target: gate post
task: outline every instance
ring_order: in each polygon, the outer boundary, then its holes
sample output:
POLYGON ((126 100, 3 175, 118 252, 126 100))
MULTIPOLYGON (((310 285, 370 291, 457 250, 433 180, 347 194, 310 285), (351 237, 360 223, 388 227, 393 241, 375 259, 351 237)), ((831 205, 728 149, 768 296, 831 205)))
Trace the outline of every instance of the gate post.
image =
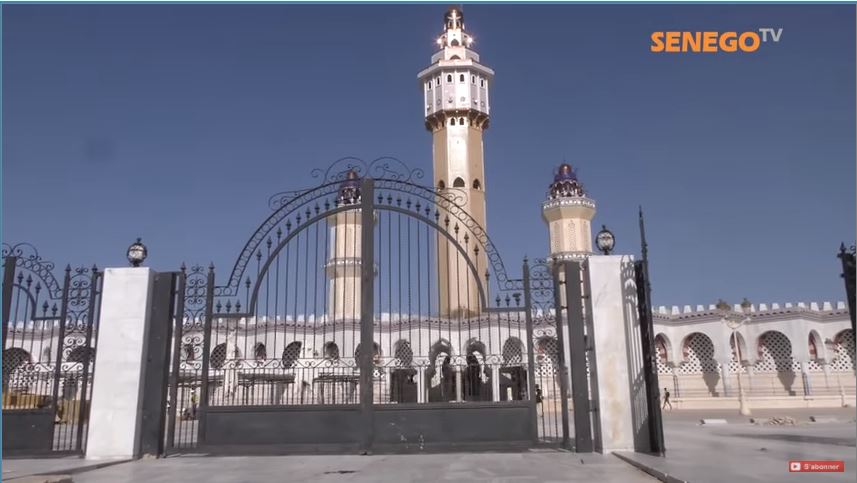
POLYGON ((99 326, 98 356, 95 365, 86 453, 87 459, 135 458, 140 456, 142 423, 141 409, 145 391, 144 383, 147 368, 146 358, 151 321, 151 300, 155 273, 148 267, 134 268, 107 268, 104 272, 101 311, 101 320, 106 322, 99 326))
POLYGON ((361 446, 364 453, 368 453, 372 448, 374 437, 373 391, 374 359, 374 252, 374 180, 366 176, 361 182, 361 299, 360 330, 361 336, 359 360, 360 376, 360 407, 364 425, 364 435, 361 446))
POLYGON ((8 330, 10 314, 10 310, 14 280, 17 263, 17 257, 13 256, 4 257, 4 270, 2 290, 2 316, 3 328, 2 341, 4 350, 8 330))
POLYGON ((173 347, 172 364, 170 370, 171 374, 169 384, 169 392, 168 396, 170 404, 167 416, 167 430, 166 445, 165 449, 168 451, 174 448, 175 444, 175 434, 176 416, 178 404, 178 385, 180 378, 180 367, 185 306, 186 277, 187 278, 185 265, 183 264, 180 271, 177 276, 177 280, 176 289, 174 295, 177 306, 175 313, 175 326, 173 336, 173 347))
POLYGON ((207 275, 206 294, 206 300, 204 317, 203 340, 200 392, 199 400, 196 417, 198 427, 197 434, 197 441, 200 445, 205 443, 206 437, 207 411, 209 403, 209 375, 211 348, 211 338, 212 322, 214 302, 214 266, 212 262, 207 275))
POLYGON ((561 291, 558 289, 566 282, 565 279, 560 280, 560 264, 555 261, 552 265, 552 269, 554 285, 554 294, 555 318, 557 346, 558 375, 560 388, 562 432, 562 439, 561 446, 568 449, 570 442, 570 434, 568 409, 568 373, 567 364, 565 358, 565 338, 562 320, 562 312, 565 307, 562 304, 561 291))
MULTIPOLYGON (((96 301, 100 292, 98 285, 101 275, 96 266, 93 266, 90 282, 90 294, 88 307, 87 324, 85 339, 85 344, 91 351, 95 349, 95 342, 93 339, 93 326, 97 323, 96 310, 97 312, 96 301)), ((84 424, 89 413, 89 407, 81 407, 79 411, 78 426, 76 436, 76 450, 80 452, 83 448, 84 433, 83 435, 84 424)), ((89 378, 91 358, 87 357, 83 362, 81 392, 81 401, 87 400, 88 388, 90 383, 89 378)))
POLYGON ((836 256, 841 260, 842 268, 842 272, 841 276, 844 280, 846 294, 847 304, 851 321, 852 331, 855 330, 855 317, 857 309, 855 306, 855 289, 857 286, 857 282, 855 282, 855 266, 857 266, 855 254, 855 247, 846 248, 845 244, 841 242, 839 254, 836 256))
POLYGON ((589 384, 586 365, 586 349, 584 327, 581 281, 581 268, 579 262, 568 261, 563 263, 563 268, 565 279, 565 293, 568 330, 567 334, 571 359, 571 371, 572 393, 574 413, 575 452, 593 452, 592 430, 591 425, 589 384))
POLYGON ((527 392, 530 411, 531 433, 531 437, 534 444, 538 444, 538 423, 537 404, 535 384, 535 355, 532 313, 531 286, 529 266, 527 259, 525 257, 523 268, 524 301, 527 341, 527 392))
POLYGON ((648 253, 642 208, 639 212, 639 223, 641 238, 641 261, 634 263, 642 347, 643 353, 643 366, 649 416, 650 451, 661 455, 665 455, 665 448, 660 401, 660 387, 658 378, 657 359, 657 351, 655 345, 651 299, 651 287, 648 270, 648 253))

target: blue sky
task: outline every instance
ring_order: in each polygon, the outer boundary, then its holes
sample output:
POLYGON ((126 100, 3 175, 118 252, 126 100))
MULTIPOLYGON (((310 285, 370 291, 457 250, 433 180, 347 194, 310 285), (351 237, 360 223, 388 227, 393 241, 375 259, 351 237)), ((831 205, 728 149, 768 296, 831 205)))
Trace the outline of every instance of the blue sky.
MULTIPOLYGON (((645 207, 656 304, 711 304, 721 297, 737 302, 745 295, 755 302, 844 300, 836 252, 840 241, 853 241, 855 232, 855 6, 633 5, 473 5, 465 5, 465 20, 484 62, 497 72, 492 92, 492 123, 485 137, 488 230, 513 273, 524 256, 545 256, 548 243, 539 208, 554 168, 565 159, 573 164, 599 208, 595 223, 608 225, 617 236, 617 253, 638 253, 637 205, 645 207), (666 55, 649 53, 649 34, 664 30, 754 30, 763 27, 783 28, 782 40, 752 54, 666 55)), ((445 5, 3 5, 3 242, 30 241, 44 257, 62 264, 124 265, 124 249, 139 235, 151 250, 147 264, 158 270, 175 270, 181 262, 218 264, 224 277, 250 235, 268 215, 267 198, 275 192, 313 185, 309 172, 346 155, 369 159, 389 154, 428 171, 431 165, 430 135, 423 128, 421 91, 415 74, 429 63, 445 5)))

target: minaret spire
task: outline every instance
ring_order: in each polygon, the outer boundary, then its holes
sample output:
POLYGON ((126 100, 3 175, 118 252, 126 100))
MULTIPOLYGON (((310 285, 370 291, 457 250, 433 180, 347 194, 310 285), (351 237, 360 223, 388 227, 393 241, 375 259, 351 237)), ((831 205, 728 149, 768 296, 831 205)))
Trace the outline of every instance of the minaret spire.
MULTIPOLYGON (((473 37, 465 31, 464 16, 460 6, 449 6, 444 15, 443 31, 436 40, 439 50, 432 55, 430 65, 418 74, 424 95, 425 128, 432 133, 435 187, 440 191, 455 190, 464 195, 456 198, 462 200, 462 208, 482 230, 486 230, 486 208, 485 199, 486 187, 483 146, 483 132, 488 128, 490 108, 489 99, 489 87, 493 83, 494 71, 480 63, 479 55, 471 48, 474 42, 473 37)), ((473 280, 472 274, 464 273, 455 274, 441 266, 439 272, 439 285, 441 293, 441 313, 445 315, 468 313, 479 313, 480 309, 474 283, 485 284, 482 275, 477 282, 473 280), (474 287, 467 296, 456 295, 452 287, 474 287)), ((466 261, 455 259, 460 255, 455 251, 447 252, 447 240, 438 240, 438 260, 451 260, 451 264, 466 267, 466 261)), ((484 250, 471 257, 481 274, 489 267, 487 257, 484 250)), ((478 239, 473 234, 469 234, 470 239, 478 239)))

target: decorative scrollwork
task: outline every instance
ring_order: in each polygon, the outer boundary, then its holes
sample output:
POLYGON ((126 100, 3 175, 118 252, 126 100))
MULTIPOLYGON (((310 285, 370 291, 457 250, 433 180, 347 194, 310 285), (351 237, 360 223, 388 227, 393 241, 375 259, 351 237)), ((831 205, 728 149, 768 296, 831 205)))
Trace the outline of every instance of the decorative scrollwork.
POLYGON ((11 256, 16 257, 16 266, 22 268, 26 269, 38 276, 43 281, 43 286, 47 289, 49 297, 53 299, 60 299, 62 294, 62 287, 58 280, 54 277, 53 272, 55 265, 54 263, 43 259, 39 254, 37 249, 30 243, 23 242, 13 245, 2 243, 2 257, 5 259, 11 256))

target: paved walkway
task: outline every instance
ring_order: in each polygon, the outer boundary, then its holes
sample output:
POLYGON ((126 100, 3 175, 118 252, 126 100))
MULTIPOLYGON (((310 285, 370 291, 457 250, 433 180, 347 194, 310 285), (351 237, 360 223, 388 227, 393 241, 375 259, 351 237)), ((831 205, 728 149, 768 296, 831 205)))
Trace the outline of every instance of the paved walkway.
POLYGON ((160 460, 143 460, 79 474, 74 476, 74 483, 100 483, 131 482, 162 483, 193 480, 208 483, 231 483, 264 481, 377 483, 488 482, 518 483, 531 482, 584 482, 651 483, 657 480, 613 456, 591 455, 581 456, 566 452, 549 451, 517 453, 473 453, 359 456, 352 455, 340 456, 203 457, 177 457, 160 460))
POLYGON ((818 481, 822 482, 849 481, 853 483, 857 477, 857 456, 855 438, 855 408, 841 410, 797 410, 791 409, 754 411, 753 417, 762 420, 772 417, 789 416, 798 422, 793 426, 771 426, 750 424, 747 417, 739 416, 733 411, 681 411, 665 414, 665 434, 667 457, 663 458, 636 453, 621 454, 674 479, 669 481, 689 481, 695 483, 719 483, 724 481, 743 482, 818 481), (845 473, 793 474, 788 471, 789 460, 841 460, 845 462, 845 473), (809 423, 809 416, 825 415, 835 417, 840 422, 830 423, 809 423), (698 420, 703 417, 727 419, 728 424, 700 426, 698 420))
MULTIPOLYGON (((104 464, 70 457, 34 460, 8 459, 3 461, 3 480, 14 482, 32 474, 71 474, 75 483, 139 482, 156 483, 192 480, 204 483, 224 483, 264 481, 377 483, 486 482, 652 482, 656 480, 613 455, 584 455, 552 450, 535 450, 521 453, 470 453, 360 456, 352 455, 333 456, 327 455, 232 457, 187 456, 121 463, 92 470, 92 464, 104 464)), ((796 426, 774 426, 754 425, 734 411, 677 411, 665 414, 665 435, 668 452, 666 458, 633 453, 623 454, 670 481, 691 481, 695 483, 797 481, 856 481, 857 457, 855 450, 855 409, 826 410, 756 410, 753 416, 761 420, 785 415, 798 421, 796 426), (796 459, 817 460, 844 460, 846 469, 844 473, 797 475, 788 473, 788 461, 796 459), (727 419, 728 424, 699 426, 702 417, 727 419), (808 423, 810 416, 833 416, 839 421, 832 423, 808 423)))

